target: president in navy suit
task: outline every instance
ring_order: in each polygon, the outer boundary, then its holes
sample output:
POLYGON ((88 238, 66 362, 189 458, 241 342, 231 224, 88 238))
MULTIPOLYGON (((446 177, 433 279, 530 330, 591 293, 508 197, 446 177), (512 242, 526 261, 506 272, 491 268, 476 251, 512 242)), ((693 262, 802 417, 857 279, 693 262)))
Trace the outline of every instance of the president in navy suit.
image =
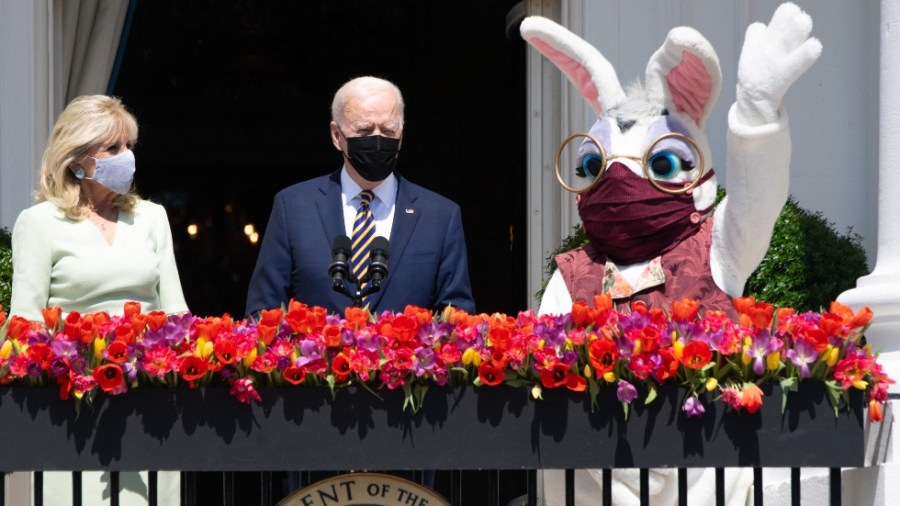
POLYGON ((363 189, 372 193, 370 208, 376 235, 389 239, 387 274, 378 291, 366 300, 370 312, 401 311, 409 304, 435 309, 450 305, 469 312, 475 311, 468 272, 466 248, 459 206, 444 197, 410 182, 395 171, 403 133, 403 100, 399 89, 390 82, 372 77, 360 77, 347 82, 336 92, 332 105, 331 137, 335 148, 343 154, 343 167, 338 171, 288 187, 277 194, 248 291, 246 313, 256 315, 259 310, 277 308, 291 299, 327 308, 329 312, 341 314, 353 302, 350 298, 333 290, 329 269, 332 259, 332 246, 337 236, 353 237, 353 227, 360 208, 363 189))

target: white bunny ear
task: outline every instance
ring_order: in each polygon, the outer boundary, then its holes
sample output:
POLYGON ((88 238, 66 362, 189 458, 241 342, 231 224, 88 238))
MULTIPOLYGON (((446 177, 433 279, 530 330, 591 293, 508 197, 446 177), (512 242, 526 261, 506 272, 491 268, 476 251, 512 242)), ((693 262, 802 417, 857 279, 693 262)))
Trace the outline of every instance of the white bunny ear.
POLYGON ((600 116, 604 110, 614 106, 623 100, 625 96, 614 69, 598 50, 576 35, 553 21, 542 17, 532 16, 524 19, 521 24, 520 31, 524 39, 553 63, 565 74, 595 111, 600 116))
POLYGON ((708 41, 697 31, 688 27, 678 27, 671 30, 662 46, 650 58, 646 71, 646 87, 650 99, 662 104, 671 111, 677 111, 690 116, 702 128, 718 97, 721 87, 721 72, 717 55, 708 41))

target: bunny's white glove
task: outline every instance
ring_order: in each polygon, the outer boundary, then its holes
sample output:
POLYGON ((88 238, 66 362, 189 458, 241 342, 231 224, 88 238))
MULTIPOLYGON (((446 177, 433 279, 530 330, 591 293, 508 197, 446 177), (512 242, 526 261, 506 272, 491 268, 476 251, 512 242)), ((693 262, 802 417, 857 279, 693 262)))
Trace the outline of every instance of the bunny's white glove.
POLYGON ((777 8, 768 26, 759 22, 751 24, 747 29, 738 67, 738 81, 736 89, 736 119, 745 126, 752 127, 777 122, 783 98, 789 88, 820 56, 823 45, 815 38, 809 37, 812 29, 812 19, 795 4, 785 3, 777 8))

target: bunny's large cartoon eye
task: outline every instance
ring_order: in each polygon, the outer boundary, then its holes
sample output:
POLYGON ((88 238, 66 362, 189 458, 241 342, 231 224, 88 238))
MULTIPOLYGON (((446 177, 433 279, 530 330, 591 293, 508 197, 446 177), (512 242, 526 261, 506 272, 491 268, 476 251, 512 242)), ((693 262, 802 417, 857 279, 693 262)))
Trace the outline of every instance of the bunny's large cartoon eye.
POLYGON ((648 162, 651 173, 654 178, 663 179, 670 179, 674 177, 682 171, 689 171, 694 168, 689 162, 681 158, 673 152, 665 149, 650 156, 648 162))
POLYGON ((581 166, 576 169, 576 173, 581 177, 588 177, 595 180, 602 172, 604 163, 603 157, 599 154, 595 153, 588 153, 583 158, 581 166))

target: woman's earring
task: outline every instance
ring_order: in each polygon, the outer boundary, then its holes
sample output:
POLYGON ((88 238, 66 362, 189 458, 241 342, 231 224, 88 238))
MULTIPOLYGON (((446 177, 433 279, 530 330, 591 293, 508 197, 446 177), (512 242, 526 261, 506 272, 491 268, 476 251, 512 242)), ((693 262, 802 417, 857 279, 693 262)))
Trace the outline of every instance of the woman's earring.
POLYGON ((72 172, 74 176, 77 180, 83 180, 85 176, 85 172, 83 168, 79 166, 77 169, 72 170, 72 172))

